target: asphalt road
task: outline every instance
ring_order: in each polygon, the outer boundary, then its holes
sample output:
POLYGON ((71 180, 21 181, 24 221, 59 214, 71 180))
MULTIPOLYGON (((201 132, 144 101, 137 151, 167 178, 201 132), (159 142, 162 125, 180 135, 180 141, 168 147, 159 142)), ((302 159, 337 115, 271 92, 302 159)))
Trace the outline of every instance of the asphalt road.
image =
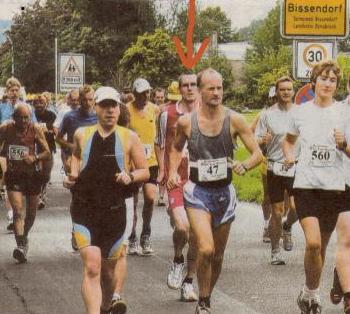
MULTIPOLYGON (((70 194, 61 186, 62 177, 59 172, 59 166, 56 166, 49 192, 49 203, 48 208, 39 212, 30 236, 30 246, 28 256, 28 263, 19 265, 12 259, 12 253, 15 243, 13 235, 6 231, 6 212, 2 204, 0 211, 0 314, 84 314, 84 307, 80 293, 82 270, 79 254, 71 251, 70 240, 71 223, 68 208, 70 194)), ((212 312, 216 314, 248 314, 252 313, 279 314, 300 313, 296 304, 296 298, 304 282, 303 260, 304 240, 301 229, 298 223, 293 229, 295 244, 294 251, 285 253, 287 260, 287 266, 270 266, 270 245, 262 243, 262 215, 260 207, 254 204, 240 203, 237 212, 237 217, 232 227, 221 276, 212 297, 212 312)), ((124 295, 128 304, 128 313, 135 314, 190 314, 194 314, 195 303, 183 303, 179 301, 179 291, 169 290, 166 285, 166 278, 172 256, 172 237, 168 219, 165 209, 157 207, 154 212, 153 227, 153 245, 156 253, 153 257, 128 256, 128 274, 124 295)), ((342 313, 342 305, 334 306, 330 303, 328 296, 332 278, 332 271, 335 249, 335 234, 329 246, 321 287, 324 314, 342 313)))

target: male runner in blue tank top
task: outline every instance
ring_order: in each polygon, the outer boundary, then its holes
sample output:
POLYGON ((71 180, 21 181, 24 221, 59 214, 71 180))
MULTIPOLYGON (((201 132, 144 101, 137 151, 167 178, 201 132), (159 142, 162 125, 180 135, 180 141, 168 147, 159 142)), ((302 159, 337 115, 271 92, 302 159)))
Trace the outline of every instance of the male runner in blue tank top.
POLYGON ((120 296, 123 287, 126 274, 126 245, 124 241, 124 236, 126 225, 126 212, 125 197, 127 186, 134 182, 143 182, 148 180, 149 172, 143 147, 138 137, 133 131, 117 125, 120 109, 119 110, 120 98, 119 93, 111 87, 101 87, 96 92, 96 112, 99 124, 80 128, 74 134, 74 145, 71 164, 71 172, 65 180, 65 186, 72 189, 72 200, 71 211, 73 223, 73 233, 80 252, 84 268, 84 275, 82 287, 82 293, 87 313, 122 314, 126 312, 126 305, 120 296), (130 172, 131 163, 134 170, 130 172))
POLYGON ((198 254, 197 274, 199 290, 199 300, 196 310, 196 314, 205 314, 210 313, 210 297, 220 273, 225 249, 231 224, 235 217, 236 199, 235 191, 232 183, 232 170, 239 175, 244 175, 246 171, 258 165, 262 159, 262 154, 251 130, 242 116, 230 110, 222 105, 223 92, 222 75, 209 67, 198 74, 197 83, 203 103, 198 110, 179 118, 177 126, 176 137, 171 151, 169 177, 167 184, 169 189, 174 188, 179 185, 179 178, 177 172, 182 156, 182 151, 187 141, 188 145, 190 164, 190 178, 183 188, 185 205, 191 228, 196 238, 198 254), (242 162, 232 160, 237 136, 239 136, 251 155, 248 159, 242 162))

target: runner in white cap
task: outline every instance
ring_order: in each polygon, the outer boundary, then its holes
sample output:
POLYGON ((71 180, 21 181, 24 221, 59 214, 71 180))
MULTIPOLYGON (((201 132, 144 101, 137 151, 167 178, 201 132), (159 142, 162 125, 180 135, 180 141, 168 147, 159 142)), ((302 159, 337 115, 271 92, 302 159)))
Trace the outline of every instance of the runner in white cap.
POLYGON ((298 137, 300 141, 301 150, 296 169, 294 185, 294 197, 297 214, 305 236, 306 242, 304 262, 306 281, 297 301, 302 313, 321 313, 321 303, 319 290, 320 280, 325 258, 326 249, 330 238, 336 224, 341 203, 341 194, 345 187, 345 181, 343 167, 343 145, 339 145, 336 140, 344 131, 344 121, 339 104, 335 102, 333 98, 340 79, 340 69, 333 61, 326 61, 315 66, 312 71, 311 80, 315 94, 315 99, 291 111, 291 117, 284 145, 285 164, 288 168, 294 166, 296 161, 295 144, 298 137))

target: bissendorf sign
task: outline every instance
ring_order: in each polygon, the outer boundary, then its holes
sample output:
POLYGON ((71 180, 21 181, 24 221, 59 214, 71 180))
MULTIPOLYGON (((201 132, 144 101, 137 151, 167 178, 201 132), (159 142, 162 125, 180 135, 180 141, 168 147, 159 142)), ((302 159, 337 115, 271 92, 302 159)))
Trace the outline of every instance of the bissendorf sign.
POLYGON ((80 87, 84 85, 85 75, 84 76, 85 70, 85 54, 61 53, 59 56, 59 92, 68 92, 72 90, 80 87))
POLYGON ((348 0, 281 0, 281 36, 289 38, 324 37, 332 37, 345 38, 348 34, 349 15, 348 14, 348 0))

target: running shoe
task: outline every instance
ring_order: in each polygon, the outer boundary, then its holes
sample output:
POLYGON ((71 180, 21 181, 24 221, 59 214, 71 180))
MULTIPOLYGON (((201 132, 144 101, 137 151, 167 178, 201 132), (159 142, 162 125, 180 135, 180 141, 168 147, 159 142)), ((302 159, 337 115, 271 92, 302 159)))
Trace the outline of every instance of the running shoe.
POLYGON ((140 240, 140 244, 142 249, 142 255, 147 256, 153 255, 154 251, 151 244, 150 237, 151 236, 146 235, 144 236, 142 236, 140 240))
POLYGON ((128 243, 128 247, 127 254, 130 255, 140 255, 140 248, 138 244, 137 238, 132 238, 134 239, 129 239, 128 243))
POLYGON ((166 205, 164 200, 164 196, 160 196, 162 197, 159 197, 157 204, 159 206, 165 206, 166 205))
POLYGON ((38 209, 39 210, 43 210, 45 208, 46 204, 44 200, 40 198, 39 200, 38 209))
POLYGON ((23 263, 27 262, 26 253, 26 251, 24 247, 23 246, 19 246, 15 248, 13 252, 13 258, 15 258, 19 263, 23 263))
POLYGON ((284 229, 284 227, 282 227, 282 231, 283 247, 285 251, 291 251, 293 247, 292 236, 291 227, 288 231, 288 229, 284 229))
POLYGON ((302 297, 303 291, 302 293, 302 290, 297 299, 297 303, 300 310, 301 310, 301 314, 321 314, 322 310, 322 308, 319 300, 313 299, 309 299, 307 300, 302 297))
POLYGON ((196 309, 195 314, 210 314, 211 312, 210 307, 208 307, 203 303, 199 304, 198 303, 196 309))
POLYGON ((263 243, 269 243, 271 242, 268 228, 264 228, 263 235, 263 243))
POLYGON ((280 253, 280 249, 275 249, 271 251, 271 265, 286 265, 286 264, 281 252, 280 253))
POLYGON ((124 300, 120 297, 117 299, 112 300, 111 306, 110 309, 110 314, 122 314, 126 313, 127 309, 127 306, 124 300))
POLYGON ((187 302, 193 302, 198 300, 198 297, 194 290, 193 285, 190 283, 186 283, 186 282, 182 285, 181 290, 181 300, 187 302))
POLYGON ((343 297, 343 292, 340 283, 339 278, 335 267, 334 269, 333 285, 330 293, 330 298, 332 303, 335 304, 335 305, 340 303, 343 297))
POLYGON ((183 272, 185 265, 184 263, 179 263, 172 262, 172 264, 169 272, 167 278, 167 284, 170 289, 174 289, 176 290, 181 288, 181 285, 183 281, 183 272))
POLYGON ((14 231, 14 225, 12 222, 8 224, 6 229, 9 231, 14 231))

